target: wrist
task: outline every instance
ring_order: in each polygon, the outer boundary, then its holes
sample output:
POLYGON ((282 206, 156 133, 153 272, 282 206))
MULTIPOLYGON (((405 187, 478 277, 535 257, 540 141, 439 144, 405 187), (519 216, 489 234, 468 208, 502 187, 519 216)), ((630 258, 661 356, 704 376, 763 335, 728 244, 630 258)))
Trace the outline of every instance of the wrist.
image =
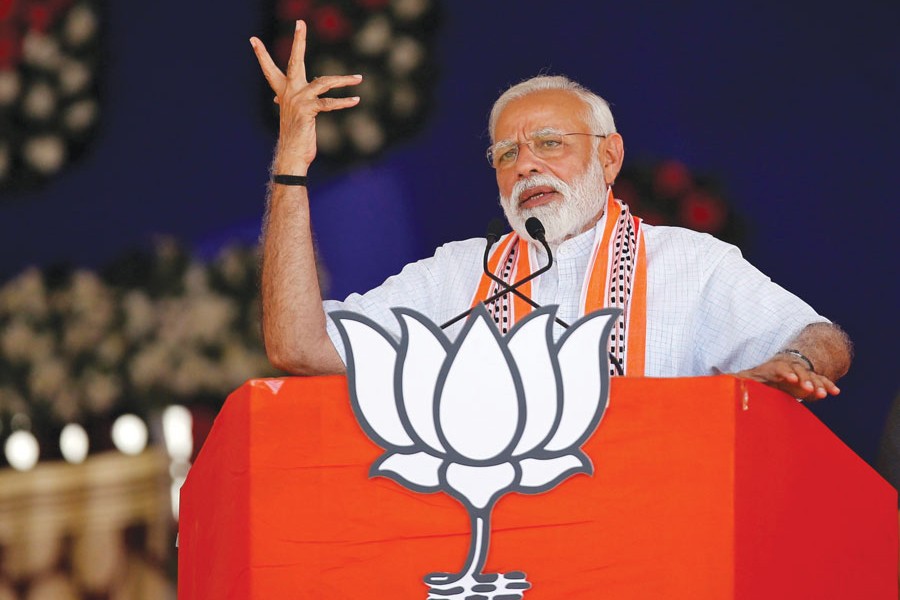
POLYGON ((309 167, 308 163, 297 161, 279 161, 277 160, 273 163, 271 171, 272 175, 288 175, 305 177, 308 175, 309 167))
POLYGON ((279 146, 272 164, 272 174, 282 174, 300 176, 307 176, 312 161, 303 158, 301 154, 297 152, 292 152, 283 146, 279 146))

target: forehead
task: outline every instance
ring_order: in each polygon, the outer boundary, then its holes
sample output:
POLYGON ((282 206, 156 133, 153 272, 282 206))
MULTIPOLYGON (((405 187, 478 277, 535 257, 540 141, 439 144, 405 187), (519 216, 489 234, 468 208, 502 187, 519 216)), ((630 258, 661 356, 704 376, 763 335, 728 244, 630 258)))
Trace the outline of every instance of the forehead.
POLYGON ((520 138, 540 129, 549 128, 567 132, 588 132, 588 105, 572 92, 564 90, 541 90, 511 101, 504 107, 497 119, 494 135, 495 141, 514 139, 520 138))

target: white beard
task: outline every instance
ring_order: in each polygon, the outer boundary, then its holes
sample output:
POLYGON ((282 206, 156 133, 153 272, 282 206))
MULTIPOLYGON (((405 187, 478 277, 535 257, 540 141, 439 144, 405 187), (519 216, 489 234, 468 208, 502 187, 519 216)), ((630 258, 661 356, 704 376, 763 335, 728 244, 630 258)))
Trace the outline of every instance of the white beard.
POLYGON ((592 160, 589 169, 570 185, 557 177, 547 174, 537 174, 516 183, 509 197, 500 195, 500 204, 511 227, 521 236, 530 239, 525 228, 525 221, 532 216, 538 218, 545 228, 547 242, 555 247, 566 239, 583 232, 597 220, 602 213, 605 205, 607 190, 600 161, 592 160), (547 204, 528 209, 521 208, 518 204, 518 199, 524 191, 539 186, 550 186, 562 197, 547 204))

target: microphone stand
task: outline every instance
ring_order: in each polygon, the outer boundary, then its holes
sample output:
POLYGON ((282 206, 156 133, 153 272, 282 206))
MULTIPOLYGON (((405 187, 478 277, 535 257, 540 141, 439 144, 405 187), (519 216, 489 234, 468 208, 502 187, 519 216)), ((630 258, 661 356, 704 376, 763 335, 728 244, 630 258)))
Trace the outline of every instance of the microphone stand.
MULTIPOLYGON (((512 287, 506 282, 491 271, 488 266, 489 252, 498 238, 500 237, 493 233, 494 229, 494 223, 492 223, 487 237, 488 243, 485 249, 483 260, 483 271, 490 279, 498 284, 503 289, 511 292, 537 310, 542 307, 517 289, 512 287)), ((554 317, 554 321, 567 330, 570 326, 558 317, 554 317)), ((544 244, 549 256, 552 256, 546 244, 544 244)), ((494 220, 499 222, 499 218, 494 220)))
MULTIPOLYGON (((542 308, 536 302, 518 290, 520 286, 546 272, 552 267, 553 259, 551 248, 546 240, 543 226, 538 219, 531 217, 526 222, 526 227, 531 237, 541 243, 548 256, 548 264, 542 268, 523 279, 510 285, 492 273, 488 267, 488 261, 490 250, 502 234, 502 224, 498 219, 494 219, 489 225, 487 236, 487 242, 483 257, 483 271, 491 280, 501 286, 501 290, 483 301, 482 304, 486 305, 511 292, 534 308, 542 308)), ((444 329, 464 318, 471 314, 473 307, 441 325, 440 329, 444 329)), ((624 376, 624 371, 621 362, 609 351, 608 356, 619 376, 624 376)), ((568 330, 569 324, 555 316, 554 321, 568 330)))
MULTIPOLYGON (((521 286, 546 272, 552 267, 553 261, 552 254, 546 241, 541 241, 548 252, 549 261, 547 265, 510 286, 500 280, 503 284, 505 288, 484 300, 482 304, 486 305, 498 299, 511 292, 521 294, 517 289, 521 286)), ((458 315, 440 326, 442 330, 464 318, 470 315, 474 307, 458 315)), ((485 255, 486 257, 490 247, 487 247, 485 255)), ((539 307, 535 304, 529 300, 532 306, 539 307)))

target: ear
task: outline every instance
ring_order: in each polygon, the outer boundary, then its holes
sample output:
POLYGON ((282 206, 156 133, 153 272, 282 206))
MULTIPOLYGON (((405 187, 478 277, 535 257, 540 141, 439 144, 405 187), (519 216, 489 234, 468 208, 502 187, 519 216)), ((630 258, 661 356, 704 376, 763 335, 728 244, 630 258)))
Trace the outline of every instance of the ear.
POLYGON ((608 185, 612 185, 615 181, 623 164, 624 154, 623 138, 619 133, 614 133, 600 139, 598 145, 598 155, 603 171, 605 180, 608 185))

